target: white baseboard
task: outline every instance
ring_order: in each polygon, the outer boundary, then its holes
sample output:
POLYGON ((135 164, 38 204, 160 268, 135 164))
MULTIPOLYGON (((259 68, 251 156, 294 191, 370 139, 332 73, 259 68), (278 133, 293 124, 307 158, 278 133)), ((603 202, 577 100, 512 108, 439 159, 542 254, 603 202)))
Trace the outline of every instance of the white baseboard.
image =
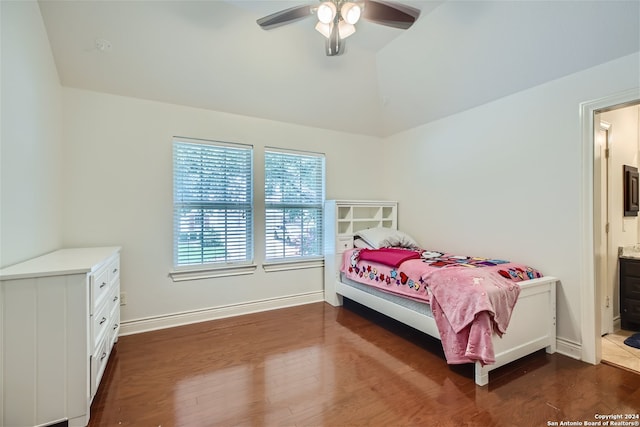
POLYGON ((556 351, 561 354, 581 361, 582 355, 582 349, 581 344, 562 338, 556 338, 556 351))
POLYGON ((295 306, 324 301, 324 295, 323 291, 302 294, 223 306, 185 312, 175 313, 159 316, 130 320, 121 322, 120 331, 119 336, 123 336, 195 323, 254 313, 282 308, 295 306))

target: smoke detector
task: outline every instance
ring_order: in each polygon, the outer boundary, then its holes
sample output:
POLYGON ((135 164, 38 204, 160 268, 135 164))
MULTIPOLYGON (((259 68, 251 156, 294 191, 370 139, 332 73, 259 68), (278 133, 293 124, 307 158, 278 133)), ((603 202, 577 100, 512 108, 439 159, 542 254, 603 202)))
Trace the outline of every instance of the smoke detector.
POLYGON ((109 52, 112 50, 112 46, 111 42, 107 40, 102 38, 99 38, 95 40, 95 48, 100 52, 109 52))

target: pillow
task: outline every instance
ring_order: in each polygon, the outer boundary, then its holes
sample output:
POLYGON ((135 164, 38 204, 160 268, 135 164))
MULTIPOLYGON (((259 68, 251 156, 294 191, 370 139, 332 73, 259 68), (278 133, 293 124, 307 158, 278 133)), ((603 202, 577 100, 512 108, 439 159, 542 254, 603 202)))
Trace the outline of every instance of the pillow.
POLYGON ((370 245, 362 239, 357 237, 354 240, 354 246, 355 248, 366 249, 373 249, 371 245, 370 245))
POLYGON ((412 237, 405 233, 394 229, 382 227, 377 227, 359 231, 354 234, 363 240, 373 248, 390 247, 399 247, 413 249, 419 249, 419 245, 412 237))

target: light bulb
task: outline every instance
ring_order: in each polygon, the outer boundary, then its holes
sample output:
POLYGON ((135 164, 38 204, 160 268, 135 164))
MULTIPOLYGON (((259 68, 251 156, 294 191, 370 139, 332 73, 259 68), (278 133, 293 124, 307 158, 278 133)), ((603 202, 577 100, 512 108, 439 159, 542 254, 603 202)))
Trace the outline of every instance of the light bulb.
POLYGON ((318 22, 315 27, 315 29, 328 39, 330 36, 332 24, 328 24, 320 22, 318 22))
POLYGON ((328 24, 332 22, 336 15, 336 7, 334 3, 330 2, 323 2, 318 8, 317 13, 316 13, 319 21, 324 24, 328 24))
POLYGON ((341 39, 344 39, 355 33, 356 30, 354 25, 348 23, 344 21, 340 21, 339 24, 338 29, 339 35, 341 39))
POLYGON ((349 24, 353 24, 357 23, 361 15, 361 8, 357 4, 350 2, 346 2, 341 8, 341 15, 344 21, 349 24))

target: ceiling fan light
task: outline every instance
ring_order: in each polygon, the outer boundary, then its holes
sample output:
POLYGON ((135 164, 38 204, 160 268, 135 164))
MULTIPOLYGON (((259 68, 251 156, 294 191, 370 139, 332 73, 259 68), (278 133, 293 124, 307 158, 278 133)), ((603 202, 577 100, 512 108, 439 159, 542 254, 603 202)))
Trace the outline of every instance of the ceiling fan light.
POLYGON ((320 22, 318 22, 315 27, 315 29, 328 39, 329 39, 331 33, 331 29, 332 25, 331 24, 327 24, 320 22))
POLYGON ((330 24, 334 19, 336 15, 336 7, 334 3, 326 1, 320 4, 318 8, 316 13, 319 21, 324 24, 330 24))
POLYGON ((346 2, 341 8, 341 15, 344 21, 349 24, 353 24, 357 23, 360 18, 361 14, 361 10, 360 6, 352 2, 346 2))
POLYGON ((340 21, 338 28, 339 35, 341 39, 344 39, 355 33, 356 30, 354 25, 348 23, 344 21, 340 21))

